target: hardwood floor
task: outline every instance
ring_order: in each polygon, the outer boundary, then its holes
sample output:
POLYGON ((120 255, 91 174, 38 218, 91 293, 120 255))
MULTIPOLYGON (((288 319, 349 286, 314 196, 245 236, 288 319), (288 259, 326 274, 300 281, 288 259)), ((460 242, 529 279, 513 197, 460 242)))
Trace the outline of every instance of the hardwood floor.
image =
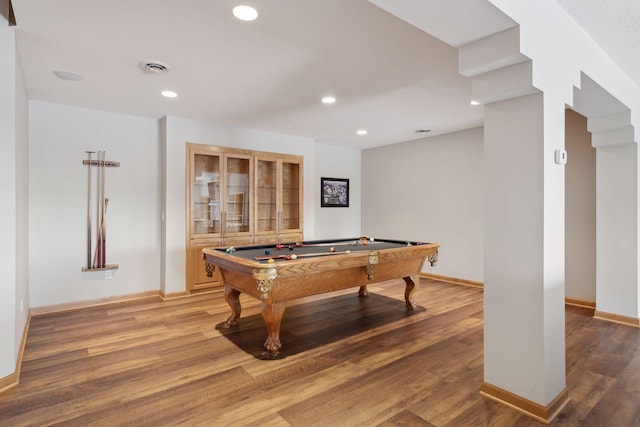
MULTIPOLYGON (((423 308, 407 314, 403 299, 404 283, 400 280, 371 286, 369 298, 357 298, 355 289, 301 300, 288 305, 282 327, 283 352, 277 360, 261 360, 261 346, 266 336, 257 300, 242 295, 243 311, 239 328, 229 330, 220 327, 230 312, 220 293, 164 301, 154 298, 32 318, 25 350, 20 385, 0 394, 0 426, 46 425, 255 426, 537 426, 542 425, 512 409, 481 397, 478 392, 483 376, 483 330, 482 291, 477 288, 453 285, 422 279, 413 296, 423 308)), ((640 329, 592 319, 589 309, 568 308, 566 313, 567 383, 571 401, 551 425, 556 426, 640 426, 640 329)))

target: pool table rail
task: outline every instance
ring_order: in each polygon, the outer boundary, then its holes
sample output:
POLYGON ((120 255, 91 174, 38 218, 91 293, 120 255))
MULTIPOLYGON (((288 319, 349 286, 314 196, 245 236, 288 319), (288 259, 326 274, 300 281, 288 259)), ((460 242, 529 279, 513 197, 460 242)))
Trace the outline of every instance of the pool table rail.
POLYGON ((437 260, 439 243, 428 243, 419 245, 406 246, 393 249, 381 249, 363 250, 346 253, 342 252, 320 257, 306 257, 284 261, 280 261, 271 264, 237 256, 215 248, 203 249, 207 263, 219 267, 223 282, 264 301, 275 298, 288 300, 321 293, 353 287, 362 286, 373 283, 421 273, 425 261, 433 265, 437 260), (313 283, 313 290, 308 286, 308 282, 313 283), (274 289, 273 284, 277 280, 278 286, 274 289))

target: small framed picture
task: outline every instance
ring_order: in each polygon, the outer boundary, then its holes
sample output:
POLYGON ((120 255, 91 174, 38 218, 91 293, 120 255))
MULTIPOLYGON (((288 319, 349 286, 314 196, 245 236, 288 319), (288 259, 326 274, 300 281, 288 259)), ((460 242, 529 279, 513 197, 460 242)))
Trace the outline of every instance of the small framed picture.
POLYGON ((337 178, 331 178, 321 177, 321 207, 349 207, 349 179, 337 178))

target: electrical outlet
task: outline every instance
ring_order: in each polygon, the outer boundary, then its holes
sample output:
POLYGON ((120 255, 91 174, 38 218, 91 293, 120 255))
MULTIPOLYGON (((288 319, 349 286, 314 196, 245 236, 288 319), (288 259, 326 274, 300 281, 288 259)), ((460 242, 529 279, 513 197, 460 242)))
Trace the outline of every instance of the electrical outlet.
POLYGON ((105 279, 112 279, 113 275, 113 272, 110 270, 106 270, 105 273, 105 279))

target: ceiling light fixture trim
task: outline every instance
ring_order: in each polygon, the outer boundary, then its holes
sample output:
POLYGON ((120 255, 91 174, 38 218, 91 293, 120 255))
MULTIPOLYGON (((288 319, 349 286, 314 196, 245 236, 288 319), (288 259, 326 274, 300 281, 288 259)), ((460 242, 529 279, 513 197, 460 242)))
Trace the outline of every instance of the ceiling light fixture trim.
POLYGON ((84 79, 84 77, 80 74, 74 72, 68 71, 58 70, 54 70, 53 73, 55 76, 61 79, 69 81, 79 81, 84 79))
POLYGON ((258 18, 258 13, 256 9, 250 6, 244 5, 238 5, 233 8, 233 15, 238 19, 244 21, 253 21, 258 18))
POLYGON ((178 97, 178 94, 176 92, 169 90, 163 90, 161 93, 162 96, 169 98, 174 98, 178 97))

